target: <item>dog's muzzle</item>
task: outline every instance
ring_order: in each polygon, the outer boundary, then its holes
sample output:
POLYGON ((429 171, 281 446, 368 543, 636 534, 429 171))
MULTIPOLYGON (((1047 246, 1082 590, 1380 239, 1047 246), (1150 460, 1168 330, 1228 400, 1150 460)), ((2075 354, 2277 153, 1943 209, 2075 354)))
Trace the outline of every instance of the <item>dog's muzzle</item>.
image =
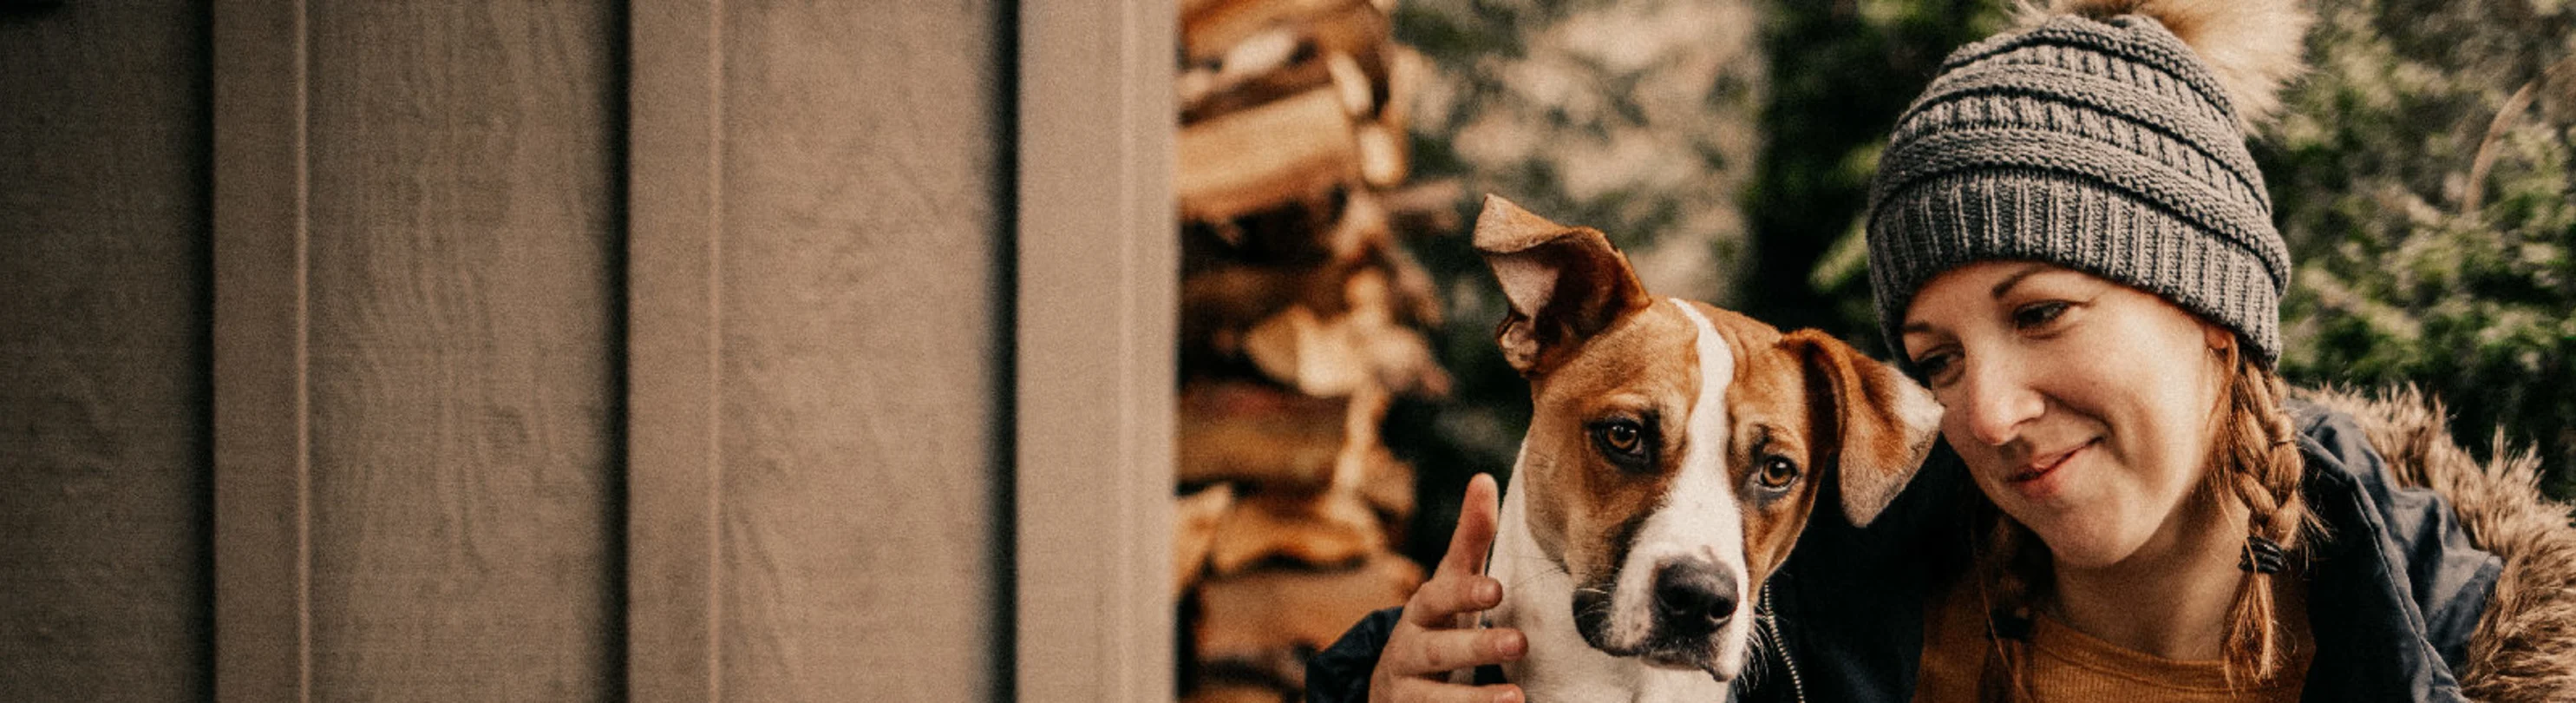
POLYGON ((1577 630, 1591 646, 1613 656, 1636 657, 1653 666, 1706 671, 1721 681, 1731 678, 1732 672, 1722 671, 1717 660, 1722 647, 1719 638, 1735 615, 1742 591, 1731 573, 1706 560, 1676 559, 1659 564, 1651 585, 1650 619, 1643 636, 1627 642, 1613 636, 1614 597, 1610 583, 1578 590, 1573 605, 1577 630))

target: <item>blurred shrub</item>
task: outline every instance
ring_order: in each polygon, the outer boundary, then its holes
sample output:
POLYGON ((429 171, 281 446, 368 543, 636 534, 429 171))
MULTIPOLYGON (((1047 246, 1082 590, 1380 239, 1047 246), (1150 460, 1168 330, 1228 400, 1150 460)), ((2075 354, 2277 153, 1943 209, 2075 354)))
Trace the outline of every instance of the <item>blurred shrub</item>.
POLYGON ((2576 268, 2576 130, 2576 5, 2557 0, 2333 0, 2319 5, 2320 23, 2310 37, 2311 74, 2288 94, 2288 114, 2256 144, 2297 269, 2285 307, 2285 374, 2304 384, 2418 384, 2449 402, 2455 436, 2482 458, 2496 428, 2516 444, 2539 447, 2550 473, 2545 486, 2555 496, 2576 494, 2576 268))

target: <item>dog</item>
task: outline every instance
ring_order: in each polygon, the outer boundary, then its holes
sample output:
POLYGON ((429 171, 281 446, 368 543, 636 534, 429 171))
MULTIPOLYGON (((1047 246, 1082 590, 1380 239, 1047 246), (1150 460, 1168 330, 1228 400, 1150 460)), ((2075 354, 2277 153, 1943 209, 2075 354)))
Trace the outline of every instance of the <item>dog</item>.
POLYGON ((1705 303, 1649 296, 1622 254, 1596 229, 1559 225, 1489 194, 1474 228, 1474 244, 1500 282, 1510 309, 1495 334, 1505 360, 1530 382, 1534 412, 1504 496, 1488 574, 1504 584, 1505 598, 1485 622, 1522 629, 1529 642, 1525 657, 1502 668, 1535 701, 1721 701, 1746 666, 1757 588, 1786 557, 1832 476, 1844 518, 1864 527, 1894 499, 1929 451, 1942 411, 1926 390, 1897 370, 1813 329, 1789 332, 1705 303))

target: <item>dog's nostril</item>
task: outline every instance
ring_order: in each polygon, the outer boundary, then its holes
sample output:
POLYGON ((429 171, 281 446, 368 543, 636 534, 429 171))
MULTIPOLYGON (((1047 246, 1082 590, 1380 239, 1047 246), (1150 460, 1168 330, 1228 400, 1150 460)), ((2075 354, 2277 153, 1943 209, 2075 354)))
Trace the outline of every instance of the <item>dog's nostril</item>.
POLYGON ((1666 564, 1658 573, 1654 592, 1657 608, 1667 626, 1685 633, 1704 635, 1712 632, 1730 618, 1737 605, 1738 591, 1734 578, 1708 562, 1682 561, 1666 564))

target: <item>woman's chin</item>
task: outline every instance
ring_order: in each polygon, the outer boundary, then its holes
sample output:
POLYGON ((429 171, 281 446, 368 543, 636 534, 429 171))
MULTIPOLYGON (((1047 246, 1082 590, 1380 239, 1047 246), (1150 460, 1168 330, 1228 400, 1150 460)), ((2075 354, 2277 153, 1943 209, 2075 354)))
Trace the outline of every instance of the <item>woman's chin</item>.
POLYGON ((2034 526, 2033 530, 2050 551, 2052 563, 2059 568, 2096 569, 2111 566, 2129 558, 2137 551, 2143 540, 2096 529, 2088 530, 2069 525, 2034 526))

